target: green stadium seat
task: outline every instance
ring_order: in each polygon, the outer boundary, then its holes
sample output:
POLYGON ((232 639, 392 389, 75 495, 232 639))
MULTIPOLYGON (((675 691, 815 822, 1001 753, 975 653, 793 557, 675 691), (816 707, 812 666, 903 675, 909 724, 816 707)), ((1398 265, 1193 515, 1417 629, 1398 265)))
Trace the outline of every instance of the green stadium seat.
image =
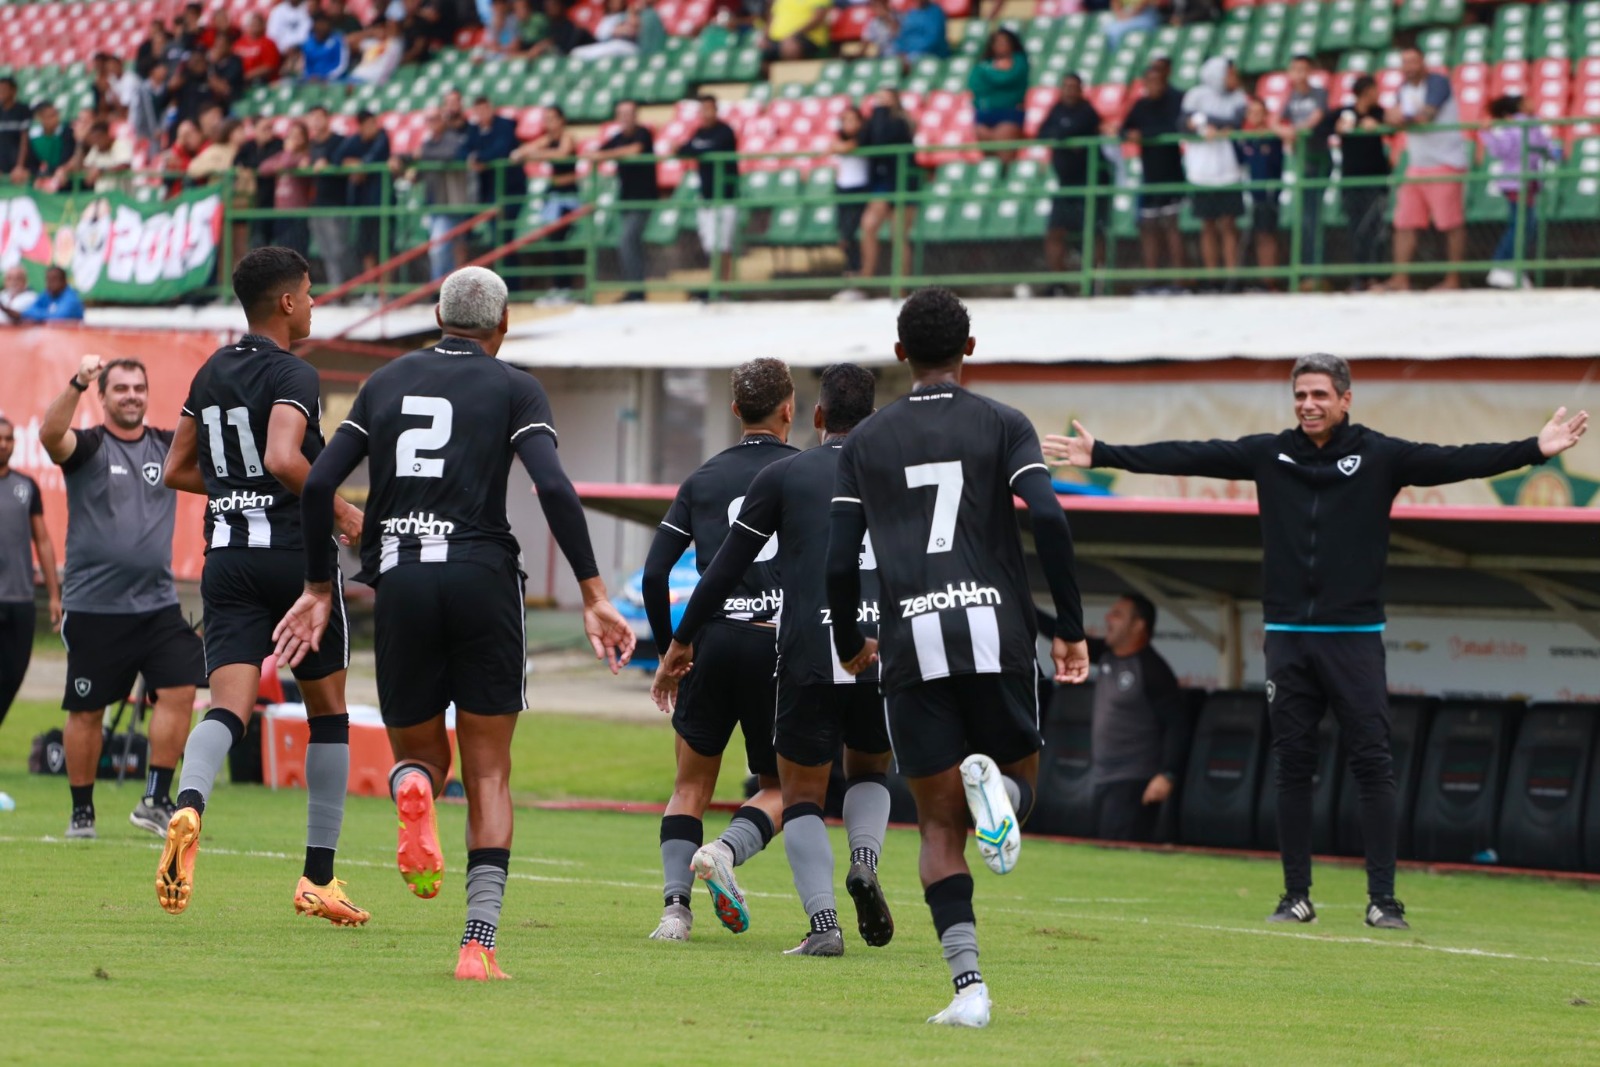
POLYGON ((790 245, 799 243, 805 218, 805 208, 798 202, 772 208, 766 231, 761 239, 766 243, 773 245, 790 245))
POLYGON ((1270 4, 1254 8, 1256 13, 1245 49, 1238 62, 1241 73, 1256 75, 1279 69, 1282 65, 1280 57, 1287 35, 1287 8, 1281 4, 1270 4))
POLYGON ((1507 200, 1493 189, 1493 178, 1487 166, 1474 166, 1468 175, 1464 209, 1466 220, 1469 224, 1503 222, 1507 216, 1507 200))
POLYGON ((1396 22, 1401 30, 1412 30, 1433 24, 1431 16, 1432 0, 1401 0, 1396 16, 1396 22))
POLYGON ((941 200, 929 203, 919 212, 912 228, 912 238, 919 243, 940 242, 947 240, 947 236, 952 206, 950 201, 941 200))
POLYGON ((1465 0, 1432 0, 1430 7, 1430 19, 1433 24, 1438 25, 1458 26, 1465 20, 1466 10, 1465 0))
POLYGON ((1489 62, 1491 54, 1492 42, 1490 27, 1482 25, 1463 26, 1457 33, 1454 55, 1451 60, 1451 66, 1489 62))
POLYGON ((1356 46, 1359 11, 1357 0, 1334 0, 1327 5, 1317 40, 1317 52, 1341 52, 1356 46))
POLYGON ((1585 136, 1574 141, 1571 148, 1571 165, 1578 173, 1560 180, 1558 202, 1550 216, 1564 221, 1581 221, 1591 223, 1600 216, 1600 136, 1585 136))
POLYGON ((1388 47, 1393 38, 1395 23, 1394 11, 1390 0, 1364 0, 1361 17, 1358 21, 1356 44, 1363 49, 1374 50, 1388 47))
POLYGON ((1422 51, 1429 68, 1435 68, 1448 66, 1453 56, 1454 48, 1454 35, 1451 29, 1433 29, 1424 31, 1417 36, 1415 43, 1422 51))
POLYGON ((812 245, 822 245, 835 243, 838 239, 837 224, 837 209, 833 203, 815 203, 806 205, 799 239, 801 244, 812 245))
POLYGON ((1020 197, 1007 197, 990 203, 984 214, 982 229, 982 238, 990 240, 1011 240, 1021 237, 1024 229, 1025 201, 1020 197))

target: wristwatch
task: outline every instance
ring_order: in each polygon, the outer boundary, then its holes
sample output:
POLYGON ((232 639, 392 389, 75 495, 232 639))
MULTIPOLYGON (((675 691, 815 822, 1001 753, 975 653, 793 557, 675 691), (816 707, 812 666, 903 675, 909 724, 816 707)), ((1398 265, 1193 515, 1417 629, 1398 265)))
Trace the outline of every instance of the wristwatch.
POLYGON ((80 383, 79 378, 75 372, 69 380, 71 385, 80 392, 87 392, 88 386, 80 383))

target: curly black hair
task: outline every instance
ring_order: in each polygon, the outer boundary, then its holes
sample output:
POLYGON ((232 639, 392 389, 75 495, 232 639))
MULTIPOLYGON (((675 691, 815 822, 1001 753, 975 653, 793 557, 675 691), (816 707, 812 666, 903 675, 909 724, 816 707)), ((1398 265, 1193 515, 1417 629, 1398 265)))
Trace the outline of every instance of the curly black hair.
POLYGON ((309 266, 305 258, 295 250, 280 246, 265 246, 251 251, 243 257, 233 271, 233 289, 250 321, 266 318, 273 303, 285 292, 297 286, 303 277, 309 274, 309 266))
POLYGON ((915 291, 903 304, 898 316, 898 336, 908 361, 915 366, 932 369, 954 364, 963 357, 970 334, 970 319, 966 307, 954 293, 945 288, 931 287, 915 291))
POLYGON ((824 428, 831 433, 847 433, 872 413, 875 403, 875 379, 870 371, 851 363, 832 364, 822 372, 820 383, 820 401, 824 417, 824 428))
POLYGON ((782 403, 794 394, 794 386, 788 366, 781 360, 763 357, 751 360, 735 368, 731 375, 732 394, 741 419, 747 425, 756 425, 766 420, 782 403))

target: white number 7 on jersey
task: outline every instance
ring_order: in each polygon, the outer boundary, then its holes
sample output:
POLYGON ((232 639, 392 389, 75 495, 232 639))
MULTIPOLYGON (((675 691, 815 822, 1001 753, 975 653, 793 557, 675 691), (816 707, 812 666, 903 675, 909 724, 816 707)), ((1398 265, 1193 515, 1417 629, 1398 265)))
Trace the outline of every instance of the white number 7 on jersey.
POLYGON ((926 553, 930 554, 951 552, 960 501, 964 484, 961 461, 945 461, 906 466, 905 471, 907 486, 913 488, 932 486, 937 487, 931 527, 926 553))

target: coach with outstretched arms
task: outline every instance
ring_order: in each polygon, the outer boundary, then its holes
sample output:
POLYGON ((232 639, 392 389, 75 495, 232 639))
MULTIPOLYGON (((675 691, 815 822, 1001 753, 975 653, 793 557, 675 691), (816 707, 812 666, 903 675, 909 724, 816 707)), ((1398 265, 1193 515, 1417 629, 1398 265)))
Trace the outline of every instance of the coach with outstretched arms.
POLYGON ((1350 422, 1350 367, 1342 358, 1318 353, 1297 360, 1291 374, 1297 428, 1231 440, 1161 442, 1137 447, 1100 443, 1076 420, 1077 437, 1047 436, 1045 457, 1080 467, 1111 467, 1135 472, 1255 481, 1263 545, 1263 598, 1269 715, 1278 763, 1278 825, 1286 890, 1269 921, 1310 923, 1316 918, 1309 895, 1311 880, 1312 783, 1318 748, 1317 725, 1328 706, 1338 718, 1358 787, 1368 875, 1367 926, 1407 930, 1403 906, 1394 898, 1397 816, 1389 733, 1382 591, 1392 504, 1400 489, 1489 477, 1542 462, 1574 446, 1586 431, 1587 412, 1570 417, 1560 408, 1537 436, 1514 442, 1445 446, 1408 442, 1350 422))

